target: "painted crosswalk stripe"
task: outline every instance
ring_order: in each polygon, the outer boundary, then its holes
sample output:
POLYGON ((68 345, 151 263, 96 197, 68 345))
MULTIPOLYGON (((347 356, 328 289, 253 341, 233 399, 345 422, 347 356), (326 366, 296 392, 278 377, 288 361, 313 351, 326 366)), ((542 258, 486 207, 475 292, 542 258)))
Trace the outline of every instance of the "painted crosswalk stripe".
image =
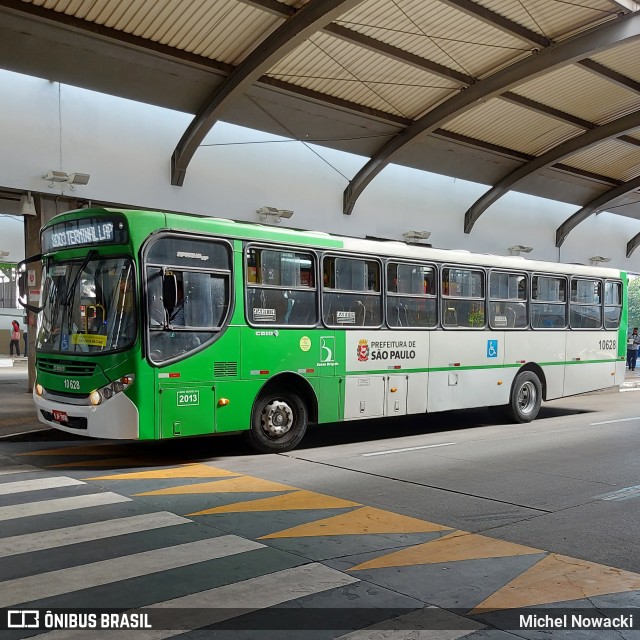
MULTIPOLYGON (((312 563, 284 570, 155 604, 145 608, 145 611, 157 609, 166 610, 171 622, 182 629, 124 630, 100 632, 100 640, 118 640, 126 638, 130 640, 160 640, 183 634, 187 631, 215 624, 242 615, 329 590, 349 586, 359 580, 318 563, 312 563)), ((46 633, 46 640, 66 640, 70 638, 87 638, 87 632, 63 630, 46 633)))
POLYGON ((25 492, 49 489, 70 486, 87 484, 79 480, 63 476, 53 476, 55 477, 41 478, 28 480, 8 482, 0 484, 0 495, 7 495, 25 492))
POLYGON ((12 465, 0 465, 0 475, 5 475, 17 473, 31 472, 36 471, 40 471, 40 469, 31 465, 16 464, 12 465))
POLYGON ((193 522, 192 521, 168 512, 152 513, 114 519, 47 531, 43 531, 4 538, 0 538, 0 557, 5 557, 28 553, 96 540, 114 537, 144 531, 148 531, 171 526, 193 522))
POLYGON ((101 493, 68 497, 34 502, 22 504, 0 507, 0 521, 20 518, 38 515, 42 515, 79 509, 131 501, 130 498, 110 492, 101 493))
POLYGON ((6 581, 2 585, 0 596, 0 608, 78 591, 137 577, 148 575, 263 548, 262 544, 232 535, 227 535, 120 557, 6 581))

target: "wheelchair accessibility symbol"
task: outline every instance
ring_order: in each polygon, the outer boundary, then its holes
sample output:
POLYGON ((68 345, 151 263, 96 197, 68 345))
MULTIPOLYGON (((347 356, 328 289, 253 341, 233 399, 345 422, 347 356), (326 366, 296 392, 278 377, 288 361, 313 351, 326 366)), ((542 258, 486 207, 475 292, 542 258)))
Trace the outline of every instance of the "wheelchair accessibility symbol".
POLYGON ((497 358, 498 354, 498 340, 487 340, 487 358, 497 358))

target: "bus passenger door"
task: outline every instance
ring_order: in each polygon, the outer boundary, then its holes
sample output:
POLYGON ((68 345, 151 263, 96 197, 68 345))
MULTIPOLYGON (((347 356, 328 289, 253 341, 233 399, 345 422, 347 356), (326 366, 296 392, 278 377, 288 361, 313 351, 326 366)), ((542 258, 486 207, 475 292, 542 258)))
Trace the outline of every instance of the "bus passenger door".
POLYGON ((385 416, 395 416, 406 415, 407 411, 408 381, 408 375, 391 375, 387 377, 385 416))
POLYGON ((184 382, 185 383, 165 382, 161 379, 159 383, 159 406, 161 438, 168 438, 204 434, 212 434, 214 430, 214 398, 215 394, 212 383, 184 382))

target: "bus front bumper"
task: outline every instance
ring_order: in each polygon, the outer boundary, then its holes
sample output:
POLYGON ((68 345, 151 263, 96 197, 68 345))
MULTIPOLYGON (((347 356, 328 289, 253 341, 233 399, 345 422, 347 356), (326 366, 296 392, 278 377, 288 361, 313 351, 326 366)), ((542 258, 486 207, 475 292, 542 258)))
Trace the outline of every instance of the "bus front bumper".
POLYGON ((33 396, 39 421, 51 427, 70 433, 97 438, 110 439, 122 439, 135 440, 139 438, 139 414, 136 406, 124 393, 120 393, 98 406, 75 405, 51 400, 37 395, 34 390, 33 396))

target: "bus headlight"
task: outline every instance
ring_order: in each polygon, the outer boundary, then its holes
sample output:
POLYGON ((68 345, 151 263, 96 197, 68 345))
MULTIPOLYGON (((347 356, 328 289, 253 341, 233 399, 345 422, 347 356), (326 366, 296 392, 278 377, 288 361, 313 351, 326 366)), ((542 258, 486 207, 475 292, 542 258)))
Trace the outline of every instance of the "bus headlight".
POLYGON ((35 390, 37 395, 40 396, 42 396, 44 391, 43 387, 38 382, 35 386, 35 390))
POLYGON ((122 392, 128 388, 133 384, 135 377, 133 374, 128 374, 101 388, 92 392, 89 397, 91 404, 95 406, 101 404, 104 400, 108 400, 118 393, 122 392))

